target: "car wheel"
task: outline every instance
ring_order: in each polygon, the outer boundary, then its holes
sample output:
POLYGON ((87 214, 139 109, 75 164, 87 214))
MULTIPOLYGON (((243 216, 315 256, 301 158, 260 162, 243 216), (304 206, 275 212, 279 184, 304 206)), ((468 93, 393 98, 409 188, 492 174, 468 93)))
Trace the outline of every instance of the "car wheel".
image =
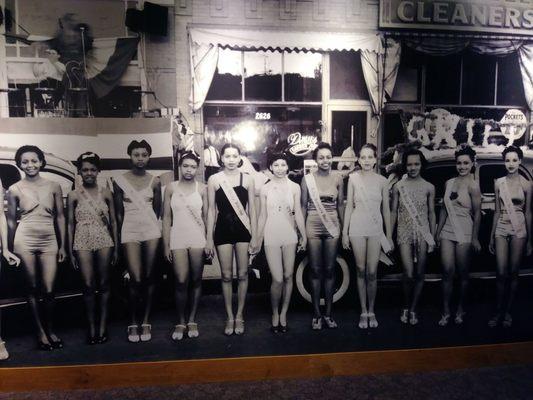
MULTIPOLYGON (((348 264, 345 259, 337 255, 335 269, 335 290, 333 298, 333 302, 336 302, 344 296, 348 290, 350 282, 350 273, 348 264)), ((310 269, 308 257, 304 257, 298 264, 296 268, 295 281, 298 292, 303 299, 310 303, 312 302, 311 296, 310 279, 310 269)), ((321 298, 320 302, 321 306, 325 304, 324 298, 321 298)))

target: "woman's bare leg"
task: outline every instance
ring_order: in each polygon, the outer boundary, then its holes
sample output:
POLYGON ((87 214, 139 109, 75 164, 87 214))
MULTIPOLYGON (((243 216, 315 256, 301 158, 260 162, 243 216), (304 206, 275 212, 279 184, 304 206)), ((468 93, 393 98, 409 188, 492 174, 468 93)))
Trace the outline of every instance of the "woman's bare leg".
POLYGON ((198 305, 201 297, 202 287, 202 278, 204 266, 204 248, 191 248, 189 252, 190 278, 189 279, 191 284, 190 309, 188 323, 195 322, 198 305))
POLYGON ((333 300, 335 279, 335 268, 338 245, 339 238, 331 238, 323 240, 323 266, 324 276, 325 314, 326 318, 331 316, 333 300))
POLYGON ((219 263, 221 268, 221 276, 222 292, 224 300, 225 308, 228 320, 233 320, 234 318, 232 303, 232 298, 233 290, 232 286, 233 276, 233 245, 228 244, 216 246, 219 263))
POLYGON ((518 283, 519 270, 522 260, 525 248, 526 242, 526 238, 522 238, 512 237, 510 245, 509 274, 509 292, 507 301, 506 305, 504 309, 506 314, 510 314, 511 309, 512 305, 515 295, 518 283))
POLYGON ((149 324, 150 312, 151 314, 153 300, 153 296, 155 289, 155 274, 153 270, 160 241, 159 238, 142 242, 143 263, 144 267, 143 281, 145 282, 145 294, 144 298, 145 300, 142 324, 149 324))
POLYGON ((450 301, 453 288, 453 281, 455 270, 455 255, 456 247, 455 243, 449 240, 443 239, 441 241, 441 261, 443 270, 442 275, 443 301, 443 312, 445 316, 450 314, 450 301))
POLYGON ((44 298, 44 304, 47 332, 50 338, 54 342, 60 341, 55 333, 53 325, 54 321, 55 297, 54 288, 58 265, 57 260, 57 255, 54 253, 42 253, 39 257, 42 269, 42 281, 45 293, 44 298))
POLYGON ((129 283, 129 301, 130 321, 130 325, 138 325, 138 309, 141 302, 141 293, 140 289, 142 278, 142 272, 141 249, 140 243, 132 242, 124 243, 123 246, 125 256, 128 270, 130 276, 129 283))
POLYGON ((287 325, 287 314, 291 298, 293 287, 293 280, 294 268, 296 253, 296 244, 292 245, 282 246, 283 264, 283 289, 282 302, 280 314, 280 323, 283 327, 287 325))
POLYGON ((111 247, 100 249, 96 252, 96 259, 98 271, 98 275, 100 300, 100 316, 99 329, 98 333, 101 338, 106 332, 108 313, 108 306, 110 294, 109 271, 110 263, 113 251, 111 247))
POLYGON ((248 287, 248 268, 249 256, 248 252, 249 244, 248 242, 240 242, 235 244, 235 249, 237 268, 238 282, 237 301, 238 299, 237 310, 235 318, 243 320, 243 315, 248 287))
POLYGON ((187 249, 181 249, 177 250, 172 250, 173 267, 175 276, 175 298, 177 314, 177 320, 179 324, 184 325, 186 324, 186 320, 185 316, 188 297, 189 271, 189 255, 187 249))
POLYGON ((379 259, 381 248, 380 238, 376 236, 377 237, 369 237, 367 241, 366 273, 367 290, 368 302, 368 310, 369 314, 373 314, 374 312, 375 301, 377 292, 377 268, 379 263, 379 259))
POLYGON ((29 253, 18 253, 18 255, 21 259, 28 285, 28 303, 30 307, 32 315, 33 316, 37 331, 37 336, 39 341, 46 344, 50 344, 43 325, 39 308, 38 297, 38 293, 37 262, 36 255, 29 253))
POLYGON ((88 325, 88 332, 90 337, 95 337, 96 333, 95 304, 95 291, 94 272, 93 251, 76 251, 76 257, 79 264, 84 287, 83 290, 83 297, 86 309, 88 325))
POLYGON ((457 314, 461 314, 464 313, 464 303, 466 299, 469 279, 469 270, 471 250, 471 243, 463 244, 459 244, 459 242, 456 246, 456 264, 459 276, 460 281, 459 292, 459 299, 458 303, 457 314))
POLYGON ((416 266, 416 273, 414 277, 415 282, 414 287, 412 302, 410 306, 410 311, 416 312, 417 307, 419 299, 421 295, 424 284, 425 276, 425 270, 427 262, 427 242, 424 241, 419 243, 418 260, 416 266))
POLYGON ((414 270, 414 265, 412 251, 412 247, 410 243, 403 243, 399 245, 400 257, 402 262, 403 268, 403 278, 402 283, 404 295, 404 309, 409 309, 411 305, 411 298, 413 294, 414 280, 413 272, 414 270))
POLYGON ((283 267, 282 248, 278 246, 269 246, 265 245, 264 248, 267 261, 271 275, 272 280, 270 289, 272 312, 272 326, 279 326, 280 314, 279 310, 282 297, 284 280, 283 279, 283 267))
POLYGON ((367 239, 364 237, 350 237, 350 240, 356 264, 357 272, 357 283, 358 293, 360 304, 362 314, 368 314, 367 299, 366 270, 367 258, 367 239))
POLYGON ((322 278, 322 265, 323 261, 322 254, 322 239, 310 238, 308 241, 308 247, 309 263, 311 270, 311 293, 313 310, 315 318, 321 318, 320 301, 322 278))

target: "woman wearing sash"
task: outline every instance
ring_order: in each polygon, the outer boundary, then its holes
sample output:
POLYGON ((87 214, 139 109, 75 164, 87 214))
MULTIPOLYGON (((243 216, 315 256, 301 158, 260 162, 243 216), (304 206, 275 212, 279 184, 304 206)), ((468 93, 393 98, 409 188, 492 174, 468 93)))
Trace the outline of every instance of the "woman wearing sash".
POLYGON ((8 193, 8 204, 7 219, 9 230, 9 244, 15 254, 21 258, 28 284, 28 303, 30 307, 36 324, 38 347, 42 350, 50 350, 64 347, 61 339, 54 333, 53 324, 53 313, 55 306, 54 284, 59 263, 64 261, 66 256, 66 234, 62 191, 60 185, 42 177, 39 172, 46 166, 45 154, 36 146, 26 145, 19 148, 15 155, 16 164, 24 172, 25 176, 22 180, 10 186, 8 193), (40 292, 39 285, 44 291, 42 308, 38 299, 40 292), (20 212, 20 219, 17 226, 17 208, 20 212))
POLYGON ((518 282, 518 274, 525 248, 528 256, 532 252, 531 229, 531 201, 532 191, 530 182, 519 174, 519 168, 523 155, 522 150, 515 146, 508 146, 502 153, 507 175, 495 180, 495 207, 489 249, 491 253, 496 255, 497 269, 497 306, 496 313, 489 323, 489 327, 495 327, 501 322, 504 327, 510 327, 512 323, 511 308, 518 282))
POLYGON ((340 233, 340 220, 342 222, 344 193, 342 176, 331 171, 332 157, 332 149, 328 143, 320 143, 313 152, 313 158, 316 162, 318 167, 317 171, 306 175, 301 184, 301 201, 304 218, 306 222, 306 231, 308 242, 308 252, 311 271, 311 293, 314 315, 312 321, 312 330, 321 330, 323 321, 329 329, 337 328, 337 324, 331 316, 335 281, 334 271, 340 233), (324 286, 325 312, 323 317, 320 308, 321 290, 322 282, 324 286))
MULTIPOLYGON (((8 232, 6 219, 5 215, 2 211, 0 214, 0 250, 3 256, 10 265, 18 266, 20 263, 20 259, 8 249, 8 232)), ((0 361, 5 360, 9 358, 9 354, 6 348, 5 343, 2 339, 1 334, 1 309, 0 311, 0 361)), ((0 204, 4 205, 4 188, 0 179, 0 204)), ((0 261, 0 273, 1 271, 1 259, 0 261)))
POLYGON ((161 228, 158 220, 162 204, 160 179, 145 171, 152 152, 151 146, 144 140, 140 142, 134 140, 128 145, 127 152, 131 159, 132 165, 131 170, 113 180, 114 195, 118 226, 123 251, 127 265, 129 276, 129 292, 130 324, 127 329, 129 342, 149 341, 151 337, 151 327, 149 320, 155 286, 155 280, 153 268, 161 235, 161 228), (141 307, 141 316, 137 314, 141 307))
POLYGON ((178 321, 171 336, 173 340, 182 340, 186 329, 188 337, 193 338, 199 336, 198 326, 196 322, 196 313, 201 294, 201 288, 204 263, 204 251, 206 243, 206 236, 204 219, 207 214, 207 193, 205 185, 197 182, 195 178, 200 161, 197 155, 191 152, 186 152, 179 158, 180 180, 167 186, 165 191, 163 221, 163 238, 165 257, 173 266, 175 277, 175 298, 177 310, 178 321), (188 299, 189 281, 191 285, 191 299, 188 299), (186 319, 186 308, 189 301, 189 313, 186 319))
POLYGON ((214 256, 214 249, 216 249, 221 269, 222 289, 227 317, 224 332, 227 335, 235 334, 239 335, 244 333, 244 319, 243 315, 248 284, 248 271, 249 251, 255 251, 249 244, 255 236, 256 229, 255 198, 254 182, 252 177, 239 171, 241 160, 241 151, 235 144, 227 143, 222 148, 220 153, 223 170, 211 176, 208 181, 208 199, 207 238, 206 251, 209 256, 214 256), (236 259, 238 280, 237 307, 236 314, 233 313, 232 298, 233 260, 234 252, 236 259))
POLYGON ((463 304, 465 298, 468 284, 471 250, 478 252, 482 249, 478 239, 481 216, 481 197, 479 185, 474 179, 473 173, 475 168, 474 164, 476 152, 468 145, 461 145, 455 152, 456 165, 458 176, 450 179, 445 183, 444 206, 440 209, 439 222, 436 234, 436 241, 440 242, 441 256, 443 271, 442 277, 443 295, 443 314, 439 322, 439 326, 447 326, 451 315, 450 308, 450 301, 453 288, 453 279, 456 268, 458 269, 460 281, 460 291, 458 305, 454 320, 455 324, 462 324, 465 313, 463 304))
POLYGON ((372 144, 366 144, 361 147, 358 161, 362 169, 350 175, 348 186, 345 220, 343 231, 343 247, 347 249, 352 248, 357 268, 357 284, 361 308, 361 312, 358 326, 362 329, 375 328, 379 325, 374 312, 375 299, 377 291, 377 268, 382 250, 388 253, 393 249, 389 202, 388 180, 374 171, 377 160, 377 148, 372 144), (385 233, 382 226, 385 225, 385 233))
MULTIPOLYGON (((284 333, 288 330, 287 313, 293 286, 293 277, 296 249, 298 242, 297 228, 301 235, 300 248, 305 249, 307 240, 305 230, 305 226, 300 205, 300 189, 298 185, 288 179, 288 162, 285 154, 273 154, 269 161, 269 169, 272 173, 272 179, 261 188, 260 197, 261 201, 260 214, 258 220, 258 238, 264 237, 265 254, 272 277, 272 281, 270 290, 272 310, 272 324, 271 329, 273 333, 280 332, 284 333)), ((256 243, 256 248, 260 248, 260 243, 256 243)))
POLYGON ((100 158, 96 153, 86 152, 79 156, 77 160, 78 172, 82 179, 82 184, 74 190, 70 192, 67 199, 68 219, 69 255, 74 268, 80 270, 84 285, 83 292, 88 324, 87 343, 91 345, 98 343, 104 343, 108 340, 107 331, 108 300, 110 295, 109 278, 109 266, 116 263, 118 256, 118 237, 112 193, 109 189, 99 187, 97 179, 100 169, 100 158), (97 301, 96 290, 98 291, 100 303, 97 309, 97 301), (100 318, 97 331, 96 326, 97 313, 100 318))
POLYGON ((404 152, 402 156, 402 168, 406 176, 394 185, 392 191, 392 205, 391 210, 392 232, 397 222, 397 241, 404 270, 403 276, 404 306, 400 319, 402 323, 414 325, 418 323, 416 308, 424 283, 424 277, 427 258, 427 254, 433 252, 435 247, 434 234, 436 227, 436 219, 434 207, 435 191, 434 186, 422 178, 420 174, 427 162, 422 152, 417 149, 411 149, 404 152))

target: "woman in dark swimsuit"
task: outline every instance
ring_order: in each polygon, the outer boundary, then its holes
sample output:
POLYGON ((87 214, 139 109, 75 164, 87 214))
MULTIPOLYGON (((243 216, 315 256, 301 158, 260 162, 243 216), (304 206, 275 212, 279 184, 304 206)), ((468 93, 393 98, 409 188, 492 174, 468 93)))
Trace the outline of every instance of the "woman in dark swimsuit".
POLYGON ((244 323, 243 314, 248 284, 248 255, 250 243, 255 235, 256 228, 255 207, 254 200, 255 192, 253 179, 249 176, 240 172, 238 168, 241 161, 240 149, 232 144, 225 144, 221 150, 221 160, 224 170, 211 176, 208 181, 208 201, 209 205, 207 223, 207 235, 206 254, 213 256, 215 245, 220 265, 222 278, 222 289, 227 317, 224 333, 229 336, 234 333, 238 335, 244 333, 244 323), (238 288, 238 301, 236 314, 233 313, 232 300, 233 256, 234 252, 237 260, 238 288), (228 198, 226 191, 230 191, 230 196, 234 201, 228 198), (239 207, 242 213, 238 216, 239 207))

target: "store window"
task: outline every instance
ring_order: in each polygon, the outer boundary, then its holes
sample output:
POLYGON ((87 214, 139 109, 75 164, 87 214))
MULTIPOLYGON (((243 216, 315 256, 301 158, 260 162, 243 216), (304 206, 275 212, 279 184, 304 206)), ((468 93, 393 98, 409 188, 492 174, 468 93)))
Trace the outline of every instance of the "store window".
POLYGON ((360 56, 360 52, 348 51, 330 52, 330 99, 363 100, 369 100, 369 96, 364 79, 360 56))
POLYGON ((404 46, 401 53, 400 64, 391 100, 393 102, 397 102, 420 103, 420 87, 421 73, 423 62, 422 57, 417 53, 408 47, 404 46))
POLYGON ((436 57, 428 57, 426 65, 426 75, 428 78, 426 82, 426 101, 430 104, 458 104, 459 100, 461 76, 461 55, 452 55, 454 56, 436 57))
POLYGON ((303 166, 303 160, 310 157, 316 143, 321 140, 321 127, 319 123, 321 116, 321 106, 268 106, 246 105, 203 105, 205 147, 211 146, 218 150, 227 142, 236 143, 241 149, 244 155, 254 169, 259 170, 267 168, 268 155, 274 152, 285 151, 290 155, 290 170, 300 170, 303 166))
POLYGON ((469 53, 466 53, 463 58, 463 75, 462 98, 462 104, 469 105, 493 105, 495 97, 496 61, 494 57, 487 56, 469 53))
POLYGON ((285 101, 321 101, 322 95, 322 90, 321 86, 322 80, 322 54, 318 53, 289 53, 287 51, 284 55, 284 77, 285 101))
POLYGON ((257 51, 253 52, 244 52, 244 64, 245 100, 282 101, 282 87, 281 83, 282 75, 282 54, 279 52, 263 51, 257 51))
POLYGON ((217 67, 209 90, 207 96, 207 100, 241 100, 242 96, 242 52, 228 49, 220 49, 217 67))
POLYGON ((498 71, 497 94, 497 105, 526 105, 524 90, 521 77, 522 77, 519 64, 518 55, 515 53, 506 57, 498 58, 498 71))

